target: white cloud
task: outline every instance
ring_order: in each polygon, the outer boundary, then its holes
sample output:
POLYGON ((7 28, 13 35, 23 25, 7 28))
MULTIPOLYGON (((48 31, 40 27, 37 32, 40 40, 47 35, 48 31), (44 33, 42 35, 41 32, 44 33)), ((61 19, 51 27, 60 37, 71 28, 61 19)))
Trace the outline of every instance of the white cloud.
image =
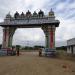
POLYGON ((14 35, 13 38, 13 44, 16 44, 14 43, 18 44, 18 41, 23 41, 21 42, 30 41, 36 41, 34 42, 40 41, 44 41, 45 39, 44 33, 41 28, 26 28, 28 29, 24 28, 21 28, 16 30, 14 35), (42 40, 42 38, 43 38, 43 39, 42 40), (15 42, 15 40, 16 40, 16 41, 15 42))
POLYGON ((65 9, 66 7, 66 3, 62 2, 64 3, 59 3, 56 7, 58 11, 61 10, 65 9))
POLYGON ((74 32, 75 34, 75 28, 74 30, 75 26, 75 21, 70 19, 70 20, 61 19, 60 21, 60 25, 58 29, 57 27, 56 34, 56 40, 60 41, 59 40, 61 41, 62 39, 62 41, 70 39, 75 37, 74 32))

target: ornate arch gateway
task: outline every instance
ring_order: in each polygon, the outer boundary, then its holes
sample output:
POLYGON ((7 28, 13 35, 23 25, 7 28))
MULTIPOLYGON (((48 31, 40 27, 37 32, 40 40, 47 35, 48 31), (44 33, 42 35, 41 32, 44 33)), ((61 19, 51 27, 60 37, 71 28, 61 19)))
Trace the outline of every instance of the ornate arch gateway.
POLYGON ((56 20, 55 17, 54 12, 53 12, 51 8, 51 11, 47 14, 49 15, 45 15, 43 11, 41 9, 37 14, 35 10, 33 14, 28 10, 25 15, 23 12, 20 14, 17 12, 15 13, 13 17, 12 17, 9 12, 6 16, 6 17, 3 22, 0 23, 0 26, 4 27, 3 28, 3 39, 2 48, 11 48, 12 46, 12 40, 14 33, 17 28, 36 28, 41 27, 41 28, 44 32, 46 39, 46 48, 51 48, 51 49, 55 48, 55 33, 56 27, 58 27, 60 22, 58 21, 60 20, 56 20))

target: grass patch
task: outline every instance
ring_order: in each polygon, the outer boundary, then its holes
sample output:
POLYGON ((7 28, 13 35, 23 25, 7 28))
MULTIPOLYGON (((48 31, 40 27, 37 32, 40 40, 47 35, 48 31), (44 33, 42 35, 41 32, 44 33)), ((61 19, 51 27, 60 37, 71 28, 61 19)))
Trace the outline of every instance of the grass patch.
POLYGON ((75 55, 69 54, 67 54, 67 52, 63 50, 57 50, 57 58, 68 60, 70 60, 75 61, 75 55))

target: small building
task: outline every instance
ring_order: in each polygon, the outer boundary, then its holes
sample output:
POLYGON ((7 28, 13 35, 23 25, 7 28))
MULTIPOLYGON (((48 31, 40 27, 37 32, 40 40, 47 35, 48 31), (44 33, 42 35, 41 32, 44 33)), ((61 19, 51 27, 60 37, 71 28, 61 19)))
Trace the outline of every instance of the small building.
POLYGON ((67 40, 67 53, 71 54, 75 54, 75 38, 71 38, 73 39, 67 40))

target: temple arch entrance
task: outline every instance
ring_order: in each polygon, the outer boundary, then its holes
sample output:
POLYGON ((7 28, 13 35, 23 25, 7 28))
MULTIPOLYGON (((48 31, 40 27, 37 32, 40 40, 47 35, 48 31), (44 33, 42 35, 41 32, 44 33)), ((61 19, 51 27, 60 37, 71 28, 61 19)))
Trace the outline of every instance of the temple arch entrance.
MULTIPOLYGON (((3 39, 2 48, 11 48, 12 46, 12 39, 16 29, 19 28, 39 28, 40 27, 43 31, 44 32, 46 41, 45 40, 46 46, 44 47, 51 49, 49 48, 54 49, 55 47, 55 33, 56 27, 58 27, 60 22, 58 21, 60 20, 56 20, 55 17, 53 10, 51 8, 51 11, 47 14, 49 15, 45 15, 43 11, 41 9, 37 14, 35 10, 33 14, 28 10, 25 15, 23 11, 20 15, 17 11, 12 18, 11 14, 10 16, 10 13, 7 14, 5 20, 4 18, 4 22, 1 22, 0 25, 1 26, 3 27, 3 39)), ((37 36, 37 33, 36 34, 37 36)))

